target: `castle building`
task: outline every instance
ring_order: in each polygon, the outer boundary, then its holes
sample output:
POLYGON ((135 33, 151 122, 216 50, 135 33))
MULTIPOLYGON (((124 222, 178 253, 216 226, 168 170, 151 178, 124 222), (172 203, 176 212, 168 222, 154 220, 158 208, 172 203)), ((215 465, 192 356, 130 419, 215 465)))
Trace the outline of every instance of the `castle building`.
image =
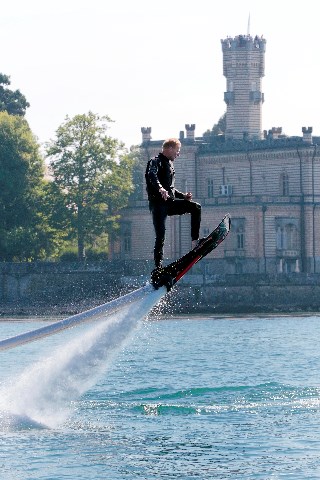
MULTIPOLYGON (((302 127, 302 136, 290 137, 283 134, 281 127, 274 127, 267 131, 262 131, 262 106, 265 98, 261 90, 261 80, 264 75, 266 40, 259 36, 241 35, 221 40, 223 59, 223 73, 226 78, 226 91, 224 95, 226 106, 226 126, 224 134, 218 135, 208 133, 196 137, 196 125, 187 123, 179 135, 182 145, 180 157, 175 162, 176 186, 180 191, 193 191, 193 198, 202 205, 201 237, 207 235, 228 211, 231 215, 232 227, 229 236, 219 247, 207 257, 205 266, 207 275, 217 273, 217 269, 229 274, 244 273, 259 273, 320 272, 320 168, 319 137, 314 137, 312 127, 302 127)), ((128 208, 122 212, 120 237, 113 243, 112 258, 153 260, 154 232, 144 184, 144 171, 147 160, 160 152, 163 140, 151 140, 152 127, 141 128, 142 135, 141 152, 141 170, 137 188, 128 208)), ((172 261, 187 252, 191 248, 190 227, 190 216, 167 218, 165 253, 166 262, 172 261)))

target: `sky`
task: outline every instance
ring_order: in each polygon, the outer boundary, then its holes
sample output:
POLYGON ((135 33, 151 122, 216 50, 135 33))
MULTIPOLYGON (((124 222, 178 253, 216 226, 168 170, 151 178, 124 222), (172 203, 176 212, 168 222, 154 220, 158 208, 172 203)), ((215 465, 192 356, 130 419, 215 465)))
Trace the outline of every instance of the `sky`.
POLYGON ((151 127, 153 141, 177 136, 186 124, 196 124, 195 136, 200 136, 217 122, 227 109, 223 99, 226 83, 222 68, 221 39, 241 34, 262 35, 266 39, 265 76, 262 80, 262 89, 265 99, 262 109, 262 130, 281 127, 284 134, 301 136, 302 127, 313 126, 313 134, 320 136, 320 65, 317 5, 317 0, 290 3, 279 0, 260 2, 248 0, 230 0, 223 2, 212 0, 26 0, 0 0, 0 39, 1 45, 0 72, 10 76, 12 90, 19 89, 30 104, 26 117, 34 134, 42 145, 55 138, 55 132, 66 118, 91 111, 99 115, 108 115, 113 121, 110 125, 109 134, 125 143, 127 147, 140 144, 142 140, 141 127, 151 127))

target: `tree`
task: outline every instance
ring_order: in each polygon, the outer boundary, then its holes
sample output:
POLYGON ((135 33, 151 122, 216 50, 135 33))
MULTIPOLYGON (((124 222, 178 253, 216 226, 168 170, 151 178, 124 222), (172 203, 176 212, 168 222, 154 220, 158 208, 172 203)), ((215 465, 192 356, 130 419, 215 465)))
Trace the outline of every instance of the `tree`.
POLYGON ((147 161, 145 155, 142 150, 139 146, 132 146, 131 149, 130 155, 132 159, 133 165, 132 177, 133 187, 132 192, 130 196, 130 201, 138 201, 143 199, 143 192, 146 188, 145 181, 145 173, 147 161))
POLYGON ((217 137, 218 135, 225 134, 226 126, 226 113, 224 113, 220 118, 217 123, 213 126, 212 130, 207 130, 203 135, 203 136, 208 138, 217 137))
POLYGON ((65 208, 64 197, 55 183, 49 180, 50 181, 44 181, 39 197, 39 205, 38 218, 41 222, 41 233, 45 236, 46 244, 45 252, 47 257, 49 256, 53 258, 60 256, 62 250, 64 250, 70 239, 70 222, 65 208))
POLYGON ((24 95, 18 90, 13 91, 9 89, 4 87, 4 85, 9 85, 11 84, 9 76, 0 73, 0 111, 5 111, 9 114, 12 115, 25 116, 26 110, 30 105, 27 101, 24 95))
POLYGON ((45 255, 48 240, 46 236, 45 220, 41 213, 41 204, 40 199, 43 191, 44 179, 44 162, 39 152, 39 147, 25 119, 18 116, 12 116, 5 112, 0 112, 0 260, 5 261, 19 260, 24 261, 30 261, 45 255))
POLYGON ((82 260, 85 256, 85 246, 90 246, 100 235, 113 232, 118 226, 119 210, 126 206, 132 187, 131 175, 132 169, 132 159, 125 149, 123 144, 107 135, 109 124, 112 120, 107 116, 100 116, 90 112, 86 114, 79 114, 72 118, 66 117, 65 121, 57 130, 56 139, 47 145, 47 157, 50 161, 50 166, 54 182, 64 197, 66 211, 68 214, 70 226, 70 234, 77 238, 78 252, 78 258, 82 260))

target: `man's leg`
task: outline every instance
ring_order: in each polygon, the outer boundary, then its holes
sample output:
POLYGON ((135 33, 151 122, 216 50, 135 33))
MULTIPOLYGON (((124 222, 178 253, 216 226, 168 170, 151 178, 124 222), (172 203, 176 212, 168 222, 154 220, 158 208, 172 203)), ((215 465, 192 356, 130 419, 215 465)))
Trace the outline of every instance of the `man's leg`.
POLYGON ((201 219, 201 206, 199 203, 190 201, 187 203, 192 203, 191 218, 191 239, 194 240, 198 240, 199 238, 201 219))
POLYGON ((167 206, 164 204, 154 204, 152 208, 153 223, 155 231, 154 259, 156 268, 161 267, 163 259, 163 252, 165 237, 165 232, 166 228, 165 226, 167 214, 167 206))
POLYGON ((187 213, 191 214, 191 240, 198 240, 199 236, 201 220, 201 205, 196 202, 185 200, 176 199, 168 205, 168 216, 177 215, 182 215, 187 213))

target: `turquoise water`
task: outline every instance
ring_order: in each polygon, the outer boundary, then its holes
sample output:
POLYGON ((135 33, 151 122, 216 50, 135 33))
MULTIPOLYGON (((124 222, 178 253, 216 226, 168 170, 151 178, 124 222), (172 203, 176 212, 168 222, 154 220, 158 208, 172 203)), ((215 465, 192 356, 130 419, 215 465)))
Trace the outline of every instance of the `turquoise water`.
MULTIPOLYGON (((181 317, 142 322, 137 316, 132 324, 134 312, 130 309, 101 322, 73 329, 43 340, 8 351, 1 352, 0 385, 0 478, 6 480, 117 479, 285 479, 320 479, 320 317, 221 318, 181 317)), ((41 326, 45 323, 27 320, 16 322, 0 322, 1 339, 41 326)))

